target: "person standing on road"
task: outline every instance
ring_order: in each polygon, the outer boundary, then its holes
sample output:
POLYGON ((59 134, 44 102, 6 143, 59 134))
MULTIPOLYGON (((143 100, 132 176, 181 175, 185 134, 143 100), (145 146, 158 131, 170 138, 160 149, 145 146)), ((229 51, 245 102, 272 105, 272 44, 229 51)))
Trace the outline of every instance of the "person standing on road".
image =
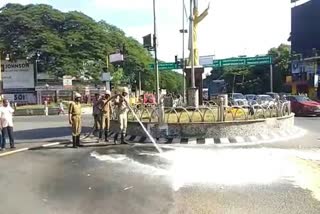
POLYGON ((112 111, 111 102, 107 100, 109 100, 111 96, 111 92, 108 90, 107 90, 105 95, 103 99, 102 99, 100 103, 101 117, 101 127, 99 135, 99 139, 103 138, 102 137, 102 130, 104 129, 105 142, 109 142, 108 138, 110 126, 110 121, 112 113, 112 111))
POLYGON ((8 100, 6 99, 3 100, 3 105, 0 109, 0 114, 2 130, 2 141, 1 150, 4 150, 6 145, 6 138, 8 135, 10 143, 10 148, 15 148, 14 142, 13 131, 13 116, 14 110, 9 104, 8 100))
POLYGON ((44 102, 44 110, 45 116, 48 116, 48 102, 47 97, 44 102))
MULTIPOLYGON (((118 100, 117 100, 115 104, 116 104, 118 112, 118 115, 120 126, 121 144, 126 144, 126 142, 124 140, 126 134, 127 128, 127 120, 129 109, 128 104, 129 106, 128 94, 129 96, 129 91, 127 87, 124 87, 122 91, 122 93, 118 100)), ((115 138, 115 144, 117 141, 118 135, 116 135, 115 138)))
POLYGON ((101 111, 99 107, 99 103, 101 102, 100 97, 100 95, 96 93, 95 95, 95 99, 93 101, 93 110, 94 126, 94 133, 97 133, 101 128, 101 111))
POLYGON ((73 148, 75 148, 80 147, 80 143, 81 125, 81 102, 80 104, 81 98, 81 94, 77 93, 75 93, 75 101, 70 103, 69 108, 68 115, 69 113, 69 122, 72 127, 72 136, 73 148))
POLYGON ((65 114, 63 101, 60 101, 59 106, 59 108, 58 115, 63 114, 64 115, 65 114))

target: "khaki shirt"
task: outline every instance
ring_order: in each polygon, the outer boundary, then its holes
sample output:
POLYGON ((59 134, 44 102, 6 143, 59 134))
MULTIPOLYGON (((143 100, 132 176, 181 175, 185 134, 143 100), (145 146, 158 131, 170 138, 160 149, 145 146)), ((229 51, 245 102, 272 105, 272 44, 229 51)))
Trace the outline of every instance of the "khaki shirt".
POLYGON ((80 103, 72 102, 71 104, 70 102, 69 109, 69 114, 74 115, 81 115, 81 105, 80 103))
POLYGON ((118 112, 119 114, 126 113, 130 110, 129 109, 127 105, 128 103, 129 105, 129 99, 127 97, 121 98, 123 97, 119 98, 118 105, 118 112), (127 103, 125 101, 126 99, 127 103))
POLYGON ((112 109, 111 102, 110 100, 106 105, 106 101, 108 100, 102 100, 101 104, 102 112, 103 114, 109 117, 110 117, 112 113, 112 109))

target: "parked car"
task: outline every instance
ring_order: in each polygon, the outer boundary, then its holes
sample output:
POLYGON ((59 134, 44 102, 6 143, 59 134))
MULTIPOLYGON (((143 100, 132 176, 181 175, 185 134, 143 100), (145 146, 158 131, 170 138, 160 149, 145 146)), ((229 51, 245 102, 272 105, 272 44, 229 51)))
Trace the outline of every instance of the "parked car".
POLYGON ((239 93, 232 93, 228 95, 229 99, 233 106, 234 105, 240 105, 247 106, 248 104, 248 102, 246 98, 243 94, 239 93))
POLYGON ((286 98, 291 102, 291 109, 296 115, 307 116, 311 116, 313 115, 320 116, 320 103, 312 100, 306 96, 298 95, 291 95, 286 98))
POLYGON ((287 100, 287 97, 292 95, 289 93, 280 92, 279 94, 280 98, 280 100, 287 100))
POLYGON ((265 94, 271 96, 274 100, 275 101, 279 100, 280 98, 279 94, 277 93, 272 92, 268 92, 265 94))
POLYGON ((245 96, 247 100, 249 105, 251 105, 255 103, 255 101, 256 95, 254 94, 246 94, 245 96))
POLYGON ((258 104, 264 106, 262 107, 267 107, 274 104, 275 102, 273 98, 269 95, 257 95, 255 99, 255 100, 258 104))
POLYGON ((245 97, 247 100, 249 102, 255 99, 256 95, 254 94, 246 94, 245 97))

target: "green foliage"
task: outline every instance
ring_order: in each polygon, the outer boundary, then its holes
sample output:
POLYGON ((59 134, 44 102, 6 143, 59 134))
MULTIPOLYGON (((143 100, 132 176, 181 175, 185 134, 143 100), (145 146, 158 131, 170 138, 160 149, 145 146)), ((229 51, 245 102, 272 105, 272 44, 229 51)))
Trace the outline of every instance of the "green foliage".
POLYGON ((177 73, 173 71, 161 71, 160 80, 160 88, 163 88, 169 90, 170 92, 182 94, 183 90, 183 78, 182 74, 177 73))
MULTIPOLYGON (((264 93, 270 91, 270 65, 259 65, 257 66, 233 67, 229 67, 218 69, 213 69, 210 76, 208 78, 213 80, 218 79, 225 79, 227 86, 228 92, 233 92, 231 91, 240 92, 246 94, 252 93, 255 94, 259 94, 264 93)), ((284 86, 285 77, 290 74, 290 46, 283 44, 282 43, 279 47, 270 49, 267 53, 273 57, 274 91, 277 92, 281 92, 285 90, 284 86)))
MULTIPOLYGON (((154 91, 156 86, 154 71, 148 70, 148 64, 153 63, 152 55, 137 41, 130 37, 126 37, 125 33, 120 29, 103 21, 97 22, 91 18, 80 12, 74 11, 65 13, 55 9, 48 5, 42 4, 21 6, 20 4, 8 4, 0 9, 0 50, 11 54, 11 59, 24 59, 28 57, 31 63, 35 61, 37 52, 41 53, 38 64, 38 72, 47 72, 58 78, 67 75, 72 75, 85 81, 89 80, 94 83, 99 83, 102 71, 108 69, 113 77, 113 85, 117 86, 124 83, 128 83, 135 89, 138 85, 139 73, 141 73, 142 85, 142 89, 148 91, 154 91), (107 55, 113 53, 117 50, 122 50, 125 56, 125 61, 119 66, 107 65, 107 55)), ((182 76, 172 71, 160 71, 160 80, 161 88, 165 88, 170 92, 182 92, 182 76)))
POLYGON ((284 90, 283 88, 283 84, 285 81, 286 76, 290 75, 290 69, 291 51, 291 47, 288 45, 282 44, 277 48, 273 48, 269 50, 268 54, 272 56, 273 56, 274 70, 274 87, 275 91, 280 91, 284 90))

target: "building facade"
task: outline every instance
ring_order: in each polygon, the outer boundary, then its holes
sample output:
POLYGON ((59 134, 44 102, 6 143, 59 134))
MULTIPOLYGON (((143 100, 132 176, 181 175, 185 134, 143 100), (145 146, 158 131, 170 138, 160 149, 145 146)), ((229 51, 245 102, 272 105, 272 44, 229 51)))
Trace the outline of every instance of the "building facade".
POLYGON ((298 94, 302 93, 308 95, 313 98, 319 98, 320 94, 318 88, 319 83, 318 76, 320 73, 320 65, 319 67, 320 57, 320 0, 311 0, 303 4, 296 6, 291 9, 291 38, 290 36, 292 52, 292 75, 289 83, 292 87, 292 94, 298 94))

